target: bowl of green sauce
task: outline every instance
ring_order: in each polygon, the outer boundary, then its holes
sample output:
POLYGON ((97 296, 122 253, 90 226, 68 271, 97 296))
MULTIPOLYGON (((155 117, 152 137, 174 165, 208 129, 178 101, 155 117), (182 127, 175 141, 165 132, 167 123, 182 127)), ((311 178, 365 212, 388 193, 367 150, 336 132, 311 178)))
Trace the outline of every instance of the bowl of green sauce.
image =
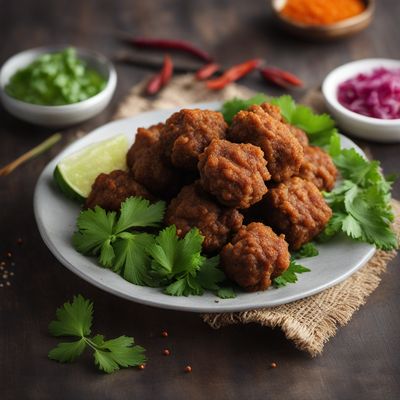
POLYGON ((18 118, 37 125, 53 127, 63 127, 85 121, 101 112, 109 103, 115 91, 117 79, 115 70, 111 62, 107 58, 96 52, 78 48, 60 46, 56 47, 38 48, 18 53, 6 61, 0 71, 0 86, 1 98, 5 109, 18 118))

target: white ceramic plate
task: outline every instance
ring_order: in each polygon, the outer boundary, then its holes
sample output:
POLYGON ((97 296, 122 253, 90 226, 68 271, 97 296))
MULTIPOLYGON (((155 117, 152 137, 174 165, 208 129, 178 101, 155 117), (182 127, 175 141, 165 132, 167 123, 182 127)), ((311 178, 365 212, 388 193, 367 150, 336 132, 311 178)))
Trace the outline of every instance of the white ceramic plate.
MULTIPOLYGON (((302 264, 310 268, 311 272, 300 275, 298 282, 279 289, 271 288, 267 291, 254 293, 238 293, 236 298, 223 300, 218 298, 211 293, 207 293, 202 296, 174 297, 163 294, 160 289, 133 285, 111 271, 98 266, 95 259, 89 258, 75 251, 71 244, 71 237, 75 229, 76 218, 80 210, 79 205, 65 198, 53 184, 52 174, 57 163, 67 155, 77 151, 88 145, 124 133, 132 141, 137 128, 143 126, 148 126, 165 120, 174 110, 147 112, 131 118, 111 122, 97 129, 71 145, 46 166, 37 183, 34 198, 34 211, 41 236, 50 250, 61 263, 79 276, 98 287, 121 297, 150 306, 196 312, 217 312, 234 311, 273 306, 291 302, 317 293, 338 283, 343 280, 365 264, 375 251, 372 245, 352 241, 344 237, 338 237, 328 243, 318 246, 320 253, 317 257, 301 260, 302 264)), ((362 154, 360 149, 346 137, 342 137, 342 145, 347 148, 354 147, 362 154)), ((195 105, 200 108, 218 109, 219 103, 195 105)))

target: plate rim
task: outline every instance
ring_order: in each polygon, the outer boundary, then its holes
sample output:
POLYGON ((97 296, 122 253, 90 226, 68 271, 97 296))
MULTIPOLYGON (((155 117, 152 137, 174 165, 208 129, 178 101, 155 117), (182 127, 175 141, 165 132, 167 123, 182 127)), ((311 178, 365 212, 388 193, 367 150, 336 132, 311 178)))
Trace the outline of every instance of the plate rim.
MULTIPOLYGON (((79 146, 79 142, 84 138, 93 137, 97 135, 99 131, 122 122, 127 122, 134 119, 141 118, 162 112, 171 113, 183 108, 205 108, 214 109, 222 103, 217 101, 211 102, 198 103, 166 109, 159 109, 145 112, 129 117, 112 121, 97 127, 83 137, 73 142, 47 163, 36 182, 33 199, 33 207, 35 219, 40 235, 46 246, 57 260, 66 268, 87 282, 109 293, 136 303, 159 308, 189 312, 206 313, 234 312, 262 308, 270 308, 289 303, 310 297, 338 284, 346 279, 367 263, 371 257, 375 254, 376 248, 372 245, 360 260, 351 268, 347 272, 332 280, 313 289, 309 289, 301 294, 291 295, 291 300, 269 300, 267 305, 261 301, 255 302, 251 305, 245 304, 228 304, 229 300, 225 300, 216 298, 219 302, 209 306, 194 307, 190 304, 183 304, 179 305, 166 303, 162 303, 159 301, 130 295, 88 274, 86 274, 74 265, 60 253, 59 249, 54 245, 50 239, 43 222, 39 216, 39 202, 40 188, 42 184, 46 184, 45 179, 51 167, 67 154, 71 152, 74 146, 79 146)), ((364 153, 352 140, 341 134, 341 138, 350 142, 358 152, 364 153)), ((115 132, 115 136, 122 133, 115 132)), ((135 286, 133 283, 126 282, 135 286)))

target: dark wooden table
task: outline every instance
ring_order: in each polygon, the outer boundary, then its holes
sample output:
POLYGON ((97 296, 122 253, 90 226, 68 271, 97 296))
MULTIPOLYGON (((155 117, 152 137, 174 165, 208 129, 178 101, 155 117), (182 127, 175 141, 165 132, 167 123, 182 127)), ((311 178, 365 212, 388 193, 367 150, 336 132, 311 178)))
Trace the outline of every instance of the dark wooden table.
MULTIPOLYGON (((10 285, 0 288, 0 399, 202 399, 254 399, 269 398, 304 399, 400 399, 400 316, 398 259, 392 262, 379 287, 346 327, 341 329, 327 345, 322 356, 314 359, 294 348, 281 332, 254 325, 232 327, 213 331, 195 314, 150 308, 120 299, 91 286, 64 268, 50 253, 39 236, 32 210, 32 197, 37 177, 48 161, 73 139, 73 130, 67 130, 63 139, 54 149, 20 168, 11 175, 0 179, 0 261, 6 259, 6 252, 12 252, 10 285), (98 373, 88 355, 73 365, 63 365, 47 360, 47 351, 57 343, 46 331, 57 306, 79 293, 95 301, 95 330, 111 337, 124 333, 132 336, 145 347, 150 361, 144 371, 129 369, 110 375, 98 373), (187 363, 192 365, 194 373, 186 374, 182 370, 187 363), (159 336, 165 327, 171 335, 166 339, 159 336), (161 353, 166 346, 173 354, 165 358, 161 353), (277 369, 269 369, 271 361, 279 364, 277 369), (22 246, 15 243, 20 236, 23 240, 22 246)), ((276 29, 264 0, 244 1, 173 1, 137 0, 99 1, 0 0, 0 64, 19 50, 48 44, 65 43, 96 49, 111 57, 124 47, 113 37, 113 32, 121 30, 143 35, 167 36, 191 40, 215 54, 228 65, 252 57, 263 57, 275 65, 295 71, 304 78, 309 88, 318 85, 329 70, 347 61, 368 57, 400 57, 400 1, 379 0, 374 22, 368 30, 352 38, 326 44, 301 41, 276 29)), ((0 159, 2 165, 41 141, 52 132, 16 120, 0 108, 0 159)), ((119 80, 117 93, 111 106, 100 116, 79 127, 88 130, 108 121, 119 99, 149 71, 121 64, 117 66, 119 80)), ((400 146, 358 142, 383 164, 385 172, 400 172, 400 146)), ((254 88, 275 94, 280 92, 264 85, 254 76, 243 82, 254 88)), ((400 198, 400 187, 397 183, 393 192, 400 198)))

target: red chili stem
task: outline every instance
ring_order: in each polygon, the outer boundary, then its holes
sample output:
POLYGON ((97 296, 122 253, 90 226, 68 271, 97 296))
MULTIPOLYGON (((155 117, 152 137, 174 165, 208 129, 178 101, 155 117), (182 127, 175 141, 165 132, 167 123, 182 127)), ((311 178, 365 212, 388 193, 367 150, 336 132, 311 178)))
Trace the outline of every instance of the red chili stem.
POLYGON ((167 54, 164 58, 163 66, 161 70, 155 75, 150 79, 146 87, 146 94, 153 95, 159 92, 170 80, 172 76, 173 72, 173 65, 171 57, 167 54))
POLYGON ((206 62, 211 62, 213 59, 208 53, 196 47, 192 44, 188 42, 181 40, 164 39, 160 38, 155 38, 135 37, 127 39, 133 46, 140 48, 146 48, 161 49, 174 50, 184 52, 192 55, 206 62))
POLYGON ((220 69, 220 68, 219 64, 215 63, 209 63, 204 66, 205 67, 200 68, 196 73, 195 76, 197 80, 204 80, 209 78, 216 72, 220 69))
POLYGON ((284 88, 293 87, 299 87, 303 86, 303 81, 295 75, 287 71, 274 67, 265 67, 260 69, 260 73, 266 80, 284 88))
POLYGON ((233 66, 224 72, 222 76, 218 78, 211 80, 207 80, 206 84, 209 89, 218 90, 223 89, 226 85, 239 79, 243 77, 252 71, 260 65, 261 61, 260 59, 252 59, 243 63, 233 66))

